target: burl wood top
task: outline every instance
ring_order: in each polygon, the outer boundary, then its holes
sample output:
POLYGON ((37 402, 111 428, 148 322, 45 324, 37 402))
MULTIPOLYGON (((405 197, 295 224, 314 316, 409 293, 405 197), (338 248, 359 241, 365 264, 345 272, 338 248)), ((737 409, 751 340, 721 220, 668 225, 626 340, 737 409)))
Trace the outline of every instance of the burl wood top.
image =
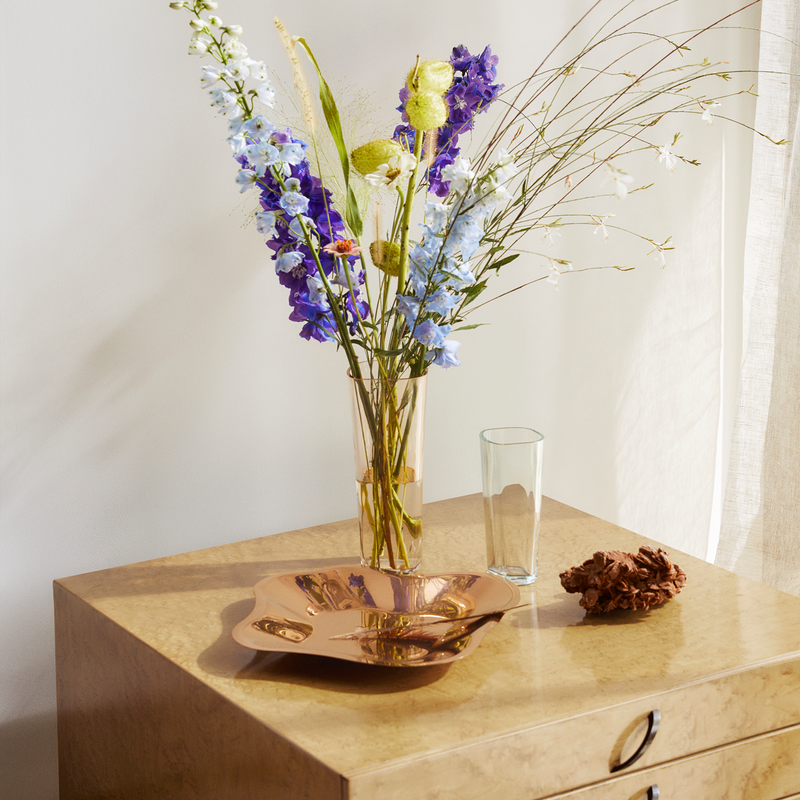
MULTIPOLYGON (((357 561, 358 539, 355 519, 63 579, 58 583, 205 684, 342 773, 420 753, 436 751, 613 706, 702 680, 706 677, 785 657, 800 650, 800 599, 764 587, 675 550, 670 555, 687 573, 689 583, 675 599, 647 612, 618 612, 606 617, 587 617, 577 596, 564 593, 557 575, 601 549, 635 550, 651 541, 554 501, 544 499, 538 583, 521 591, 526 607, 509 612, 472 655, 450 664, 407 669, 371 666, 310 656, 272 654, 248 650, 232 641, 230 631, 253 607, 252 585, 267 575, 357 561)), ((424 571, 485 571, 482 496, 476 495, 426 505, 424 571)))

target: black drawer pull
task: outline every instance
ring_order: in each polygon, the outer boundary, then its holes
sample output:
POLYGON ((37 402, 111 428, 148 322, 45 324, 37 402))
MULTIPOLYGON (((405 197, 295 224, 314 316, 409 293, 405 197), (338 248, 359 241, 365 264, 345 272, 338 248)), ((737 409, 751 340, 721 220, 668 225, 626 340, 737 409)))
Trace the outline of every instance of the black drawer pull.
POLYGON ((660 793, 658 785, 654 784, 654 785, 650 786, 647 792, 647 800, 659 800, 660 793))
MULTIPOLYGON (((642 743, 633 755, 626 761, 610 769, 612 773, 628 768, 640 758, 648 748, 652 742, 659 728, 661 717, 659 709, 655 709, 648 715, 648 727, 646 735, 642 743)), ((655 786, 655 793, 654 797, 658 798, 658 787, 655 786)))

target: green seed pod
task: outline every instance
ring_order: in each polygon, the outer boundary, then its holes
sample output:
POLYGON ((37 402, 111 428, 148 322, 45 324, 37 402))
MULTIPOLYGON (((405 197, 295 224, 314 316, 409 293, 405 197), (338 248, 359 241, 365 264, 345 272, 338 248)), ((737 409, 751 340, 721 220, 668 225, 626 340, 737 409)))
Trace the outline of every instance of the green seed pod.
POLYGON ((418 91, 429 91, 443 96, 452 84, 454 72, 452 65, 442 61, 429 60, 420 63, 416 71, 412 68, 407 78, 407 87, 411 92, 418 91))
POLYGON ((399 274, 400 260, 400 253, 401 249, 399 245, 393 242, 383 240, 371 242, 369 250, 372 260, 376 267, 391 276, 395 277, 399 274))
POLYGON ((355 149, 351 154, 351 161, 354 168, 364 176, 375 172, 380 165, 387 164, 392 157, 402 155, 403 149, 398 142, 391 140, 376 140, 363 145, 355 149))
POLYGON ((406 104, 406 113, 412 126, 419 131, 436 129, 445 124, 449 115, 449 107, 444 98, 435 92, 411 92, 406 104))

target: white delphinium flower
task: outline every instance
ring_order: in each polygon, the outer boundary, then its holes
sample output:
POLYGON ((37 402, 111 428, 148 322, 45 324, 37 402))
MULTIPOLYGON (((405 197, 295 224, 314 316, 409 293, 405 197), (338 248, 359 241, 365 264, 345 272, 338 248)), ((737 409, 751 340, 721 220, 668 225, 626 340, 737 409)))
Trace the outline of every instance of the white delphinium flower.
POLYGON ((241 186, 240 193, 255 187, 257 184, 258 177, 255 172, 255 171, 247 169, 240 169, 236 178, 236 182, 241 186))
POLYGON ((508 183, 513 177, 519 174, 519 170, 514 163, 513 157, 505 149, 500 148, 495 174, 498 180, 508 183))
POLYGON ((238 60, 243 62, 248 56, 247 48, 236 38, 229 38, 222 44, 222 50, 225 56, 230 59, 238 60))
POLYGON ((235 112, 238 107, 238 102, 237 97, 234 93, 226 91, 222 89, 212 89, 208 91, 211 99, 211 104, 223 114, 231 114, 235 112))
POLYGON ((458 194, 464 194, 475 179, 475 174, 471 169, 470 161, 458 155, 453 164, 446 165, 441 172, 441 176, 443 180, 450 183, 450 190, 458 194))
POLYGON ((202 34, 198 33, 192 37, 188 50, 189 55, 203 55, 208 52, 208 48, 212 43, 212 39, 202 34))
POLYGON ((616 168, 610 164, 605 164, 605 171, 609 177, 607 180, 612 181, 615 193, 618 199, 624 200, 628 192, 627 184, 632 183, 634 179, 632 176, 616 168))
POLYGON ((244 154, 249 145, 248 141, 242 134, 236 134, 228 137, 227 140, 230 144, 235 157, 238 157, 244 154))
POLYGON ((255 91, 255 96, 265 105, 271 108, 274 107, 276 93, 274 88, 268 81, 264 80, 255 91))
POLYGON ((250 72, 250 77, 257 81, 264 82, 268 81, 268 74, 266 66, 264 62, 255 60, 248 57, 242 60, 242 63, 248 67, 250 72))
POLYGON ((250 74, 250 69, 243 61, 233 60, 226 65, 229 76, 234 81, 244 81, 250 74))
POLYGON ((412 173, 417 163, 415 156, 407 151, 389 159, 388 163, 379 165, 375 171, 364 176, 366 181, 374 186, 385 186, 391 188, 399 185, 408 179, 412 173))
POLYGON ((222 77, 224 70, 221 68, 214 65, 203 65, 201 68, 201 86, 205 89, 209 89, 217 83, 222 77))
POLYGON ((659 155, 658 160, 659 164, 664 160, 666 168, 669 173, 673 172, 675 164, 677 163, 678 159, 669 149, 669 142, 663 146, 658 148, 659 155))

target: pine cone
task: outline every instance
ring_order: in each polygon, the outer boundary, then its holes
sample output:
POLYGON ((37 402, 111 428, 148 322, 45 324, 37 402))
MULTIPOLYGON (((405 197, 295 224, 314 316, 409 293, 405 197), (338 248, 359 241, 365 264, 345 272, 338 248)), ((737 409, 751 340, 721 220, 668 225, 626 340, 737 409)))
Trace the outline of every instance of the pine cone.
POLYGON ((560 574, 561 583, 566 591, 571 593, 580 592, 584 594, 579 603, 589 613, 604 613, 618 608, 636 610, 658 605, 675 596, 686 583, 686 575, 680 567, 672 563, 667 552, 661 549, 656 550, 648 546, 642 546, 637 554, 626 553, 618 550, 596 552, 592 558, 560 574))

